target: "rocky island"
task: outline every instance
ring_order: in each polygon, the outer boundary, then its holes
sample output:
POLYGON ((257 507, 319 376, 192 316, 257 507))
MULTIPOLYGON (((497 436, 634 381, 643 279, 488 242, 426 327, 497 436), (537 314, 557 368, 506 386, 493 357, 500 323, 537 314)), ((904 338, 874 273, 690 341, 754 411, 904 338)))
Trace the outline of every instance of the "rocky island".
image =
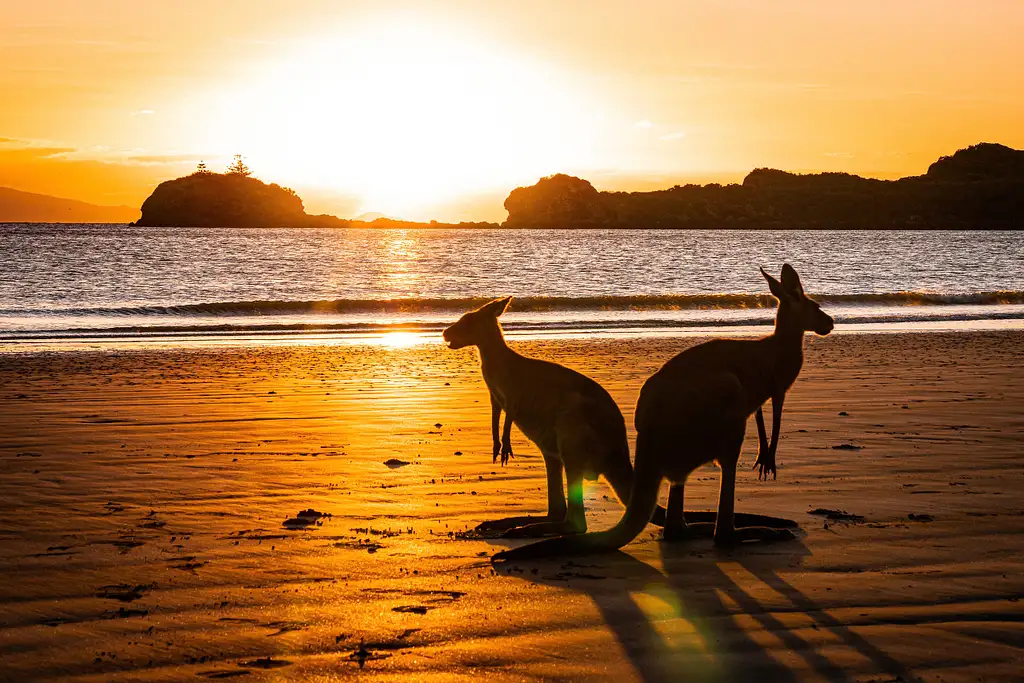
POLYGON ((184 227, 232 227, 249 228, 272 227, 301 227, 339 220, 332 217, 311 216, 305 213, 302 201, 293 190, 272 183, 268 184, 243 173, 214 173, 206 171, 198 171, 190 175, 161 183, 141 206, 141 216, 135 225, 151 227, 173 226, 184 227))
POLYGON ((1024 153, 999 144, 981 143, 936 160, 924 175, 884 181, 845 173, 797 174, 763 167, 750 172, 740 184, 677 185, 669 189, 646 192, 599 192, 587 180, 562 173, 546 177, 531 186, 515 188, 503 203, 509 218, 503 223, 421 223, 382 218, 367 222, 306 213, 301 198, 291 189, 252 178, 240 160, 224 175, 201 169, 188 176, 161 183, 143 204, 139 226, 243 227, 494 228, 751 229, 1017 229, 1024 225, 1024 153))
POLYGON ((514 189, 503 204, 510 214, 504 227, 525 228, 644 228, 833 229, 1019 229, 1024 223, 1024 153, 999 144, 982 143, 936 160, 924 175, 888 181, 841 173, 797 174, 771 169, 755 169, 739 184, 684 185, 654 192, 599 192, 587 180, 562 174, 545 177, 532 186, 514 189))

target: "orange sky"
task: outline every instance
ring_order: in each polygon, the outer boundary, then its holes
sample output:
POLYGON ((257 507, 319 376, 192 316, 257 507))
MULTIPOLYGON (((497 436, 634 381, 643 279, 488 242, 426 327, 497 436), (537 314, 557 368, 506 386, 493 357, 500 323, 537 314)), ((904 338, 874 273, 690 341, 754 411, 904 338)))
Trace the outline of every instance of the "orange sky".
POLYGON ((189 172, 202 157, 216 170, 235 152, 244 154, 257 176, 299 189, 309 209, 345 215, 374 210, 410 219, 504 219, 501 201, 511 188, 557 171, 582 175, 602 189, 648 188, 690 181, 737 180, 753 167, 770 166, 799 171, 838 170, 885 177, 922 173, 937 156, 983 140, 1024 148, 1024 3, 1013 0, 765 0, 665 1, 369 2, 242 0, 151 2, 100 0, 39 0, 0 4, 0 185, 105 204, 139 205, 157 182, 189 172))

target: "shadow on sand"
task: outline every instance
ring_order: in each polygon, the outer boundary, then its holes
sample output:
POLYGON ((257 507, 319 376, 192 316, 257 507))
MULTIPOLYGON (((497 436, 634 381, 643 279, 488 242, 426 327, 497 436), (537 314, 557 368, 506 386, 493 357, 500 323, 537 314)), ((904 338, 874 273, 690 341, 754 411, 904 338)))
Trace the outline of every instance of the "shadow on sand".
POLYGON ((848 647, 871 661, 878 671, 903 682, 916 680, 905 667, 852 631, 779 575, 798 568, 810 551, 799 539, 780 543, 748 543, 726 550, 716 549, 707 539, 681 543, 657 543, 664 572, 624 552, 557 560, 511 563, 509 569, 531 569, 521 574, 525 580, 582 592, 591 598, 642 681, 728 682, 733 681, 793 681, 808 678, 850 682, 856 679, 819 652, 821 641, 848 647), (797 630, 823 631, 825 635, 810 643, 797 630))

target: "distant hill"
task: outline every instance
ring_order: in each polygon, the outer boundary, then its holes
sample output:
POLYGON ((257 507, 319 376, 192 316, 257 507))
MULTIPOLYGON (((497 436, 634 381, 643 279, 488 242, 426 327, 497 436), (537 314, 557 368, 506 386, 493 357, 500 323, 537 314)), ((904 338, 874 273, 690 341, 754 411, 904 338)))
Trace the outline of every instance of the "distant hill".
POLYGON ((741 184, 684 185, 653 192, 599 192, 586 180, 561 174, 544 178, 533 186, 514 189, 504 203, 509 215, 504 227, 603 228, 757 228, 850 229, 913 228, 950 229, 1018 229, 1024 227, 1024 153, 999 144, 982 143, 935 161, 925 175, 890 181, 864 178, 846 173, 795 174, 773 169, 754 169, 741 184))
POLYGON ((101 206, 75 200, 61 198, 0 187, 0 222, 79 223, 128 223, 138 218, 140 210, 125 206, 101 206))
POLYGON ((389 219, 389 217, 382 213, 376 212, 367 212, 355 217, 353 220, 357 221, 366 222, 371 222, 378 219, 389 219))

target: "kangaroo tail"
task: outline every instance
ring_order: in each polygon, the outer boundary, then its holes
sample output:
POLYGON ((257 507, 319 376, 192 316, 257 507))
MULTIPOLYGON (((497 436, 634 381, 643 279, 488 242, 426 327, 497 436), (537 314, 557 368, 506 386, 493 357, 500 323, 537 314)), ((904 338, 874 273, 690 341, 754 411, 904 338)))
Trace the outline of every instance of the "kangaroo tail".
MULTIPOLYGON (((609 484, 624 506, 628 508, 631 499, 634 479, 634 471, 628 456, 628 445, 624 444, 625 458, 609 468, 604 474, 609 484)), ((658 526, 664 527, 666 518, 666 511, 664 507, 656 504, 650 521, 658 526)))
POLYGON ((641 454, 638 444, 638 466, 624 515, 614 527, 606 531, 548 539, 495 554, 492 559, 496 561, 514 561, 562 555, 576 555, 614 551, 625 545, 639 535, 650 520, 655 509, 661 478, 656 469, 641 470, 639 466, 641 454))

